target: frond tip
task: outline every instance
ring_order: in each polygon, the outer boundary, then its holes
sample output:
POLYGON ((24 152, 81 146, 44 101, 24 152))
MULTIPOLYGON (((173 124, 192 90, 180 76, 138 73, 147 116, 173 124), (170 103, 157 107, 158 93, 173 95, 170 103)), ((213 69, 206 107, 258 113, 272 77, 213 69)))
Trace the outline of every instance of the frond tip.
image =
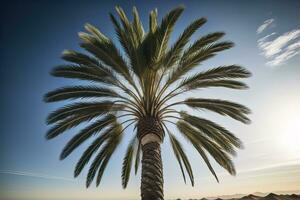
POLYGON ((180 143, 176 138, 175 136, 170 133, 169 134, 169 135, 172 147, 176 158, 180 166, 184 180, 184 182, 186 182, 185 177, 184 171, 182 165, 182 161, 184 165, 186 170, 188 173, 192 186, 194 186, 194 178, 192 169, 189 161, 180 143))
POLYGON ((131 141, 127 149, 125 156, 123 160, 122 175, 122 185, 124 189, 126 188, 129 180, 130 174, 133 158, 134 151, 134 147, 136 142, 136 135, 131 141))
POLYGON ((245 115, 250 114, 251 111, 246 107, 240 104, 228 101, 216 99, 210 99, 194 98, 190 98, 186 100, 183 103, 190 107, 198 109, 203 109, 215 112, 222 115, 226 115, 246 124, 250 123, 250 119, 245 115))

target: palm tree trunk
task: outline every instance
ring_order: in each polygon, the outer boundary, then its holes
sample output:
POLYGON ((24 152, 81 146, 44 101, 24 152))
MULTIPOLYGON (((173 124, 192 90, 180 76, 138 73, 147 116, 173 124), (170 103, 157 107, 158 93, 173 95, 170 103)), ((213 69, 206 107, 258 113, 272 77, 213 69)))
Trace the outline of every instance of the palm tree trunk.
POLYGON ((142 162, 142 168, 141 189, 141 196, 142 200, 162 200, 164 199, 163 190, 163 174, 162 161, 161 156, 160 143, 156 142, 151 142, 144 145, 143 145, 142 149, 143 153, 142 162))
POLYGON ((147 119, 140 120, 138 124, 138 136, 140 140, 142 147, 142 163, 141 186, 141 200, 164 200, 163 189, 163 171, 161 155, 161 150, 160 145, 163 139, 164 134, 163 129, 158 122, 158 121, 153 118, 145 118, 147 119))

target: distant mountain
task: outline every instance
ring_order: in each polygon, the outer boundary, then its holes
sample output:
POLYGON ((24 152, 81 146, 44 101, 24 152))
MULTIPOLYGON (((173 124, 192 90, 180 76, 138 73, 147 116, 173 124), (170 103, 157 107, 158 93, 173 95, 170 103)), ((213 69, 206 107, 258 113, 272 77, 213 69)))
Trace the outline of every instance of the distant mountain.
POLYGON ((245 196, 241 198, 238 199, 241 200, 258 200, 264 197, 257 196, 252 194, 249 195, 245 196))
POLYGON ((300 200, 300 195, 294 194, 280 194, 280 195, 273 193, 269 193, 268 195, 264 196, 259 196, 251 194, 243 197, 241 198, 234 198, 230 200, 300 200))
POLYGON ((300 200, 300 195, 293 194, 291 195, 278 195, 274 193, 271 193, 267 195, 268 196, 263 197, 262 196, 260 200, 300 200))
MULTIPOLYGON (((255 194, 251 194, 246 196, 238 197, 236 197, 241 195, 239 194, 233 195, 236 196, 228 199, 229 195, 223 196, 224 198, 221 197, 213 198, 212 197, 199 199, 189 199, 192 200, 300 200, 300 195, 298 194, 280 194, 270 193, 264 196, 260 195, 265 193, 261 193, 260 192, 258 196, 256 192, 255 194)), ((232 195, 230 195, 230 196, 234 196, 232 195)))
MULTIPOLYGON (((272 199, 277 198, 281 198, 280 200, 283 198, 291 196, 294 198, 300 195, 300 190, 295 190, 291 191, 278 191, 270 193, 256 192, 252 194, 248 195, 244 194, 223 195, 214 197, 208 197, 202 199, 209 200, 269 200, 268 198, 272 199), (295 194, 294 196, 292 195, 295 194), (267 199, 264 199, 265 198, 267 199)), ((288 199, 283 199, 286 200, 290 200, 288 199)), ((198 199, 196 200, 201 200, 199 199, 198 199)))

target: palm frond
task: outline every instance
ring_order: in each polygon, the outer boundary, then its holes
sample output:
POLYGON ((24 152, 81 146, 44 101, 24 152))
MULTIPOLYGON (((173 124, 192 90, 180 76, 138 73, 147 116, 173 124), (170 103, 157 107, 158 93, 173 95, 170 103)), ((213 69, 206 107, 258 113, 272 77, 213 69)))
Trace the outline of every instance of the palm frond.
POLYGON ((139 168, 140 161, 141 151, 141 145, 139 141, 136 143, 135 159, 135 173, 136 175, 139 168))
POLYGON ((133 24, 133 28, 134 32, 136 35, 137 40, 140 44, 141 43, 144 37, 145 32, 144 31, 143 25, 140 19, 139 14, 136 7, 133 7, 133 17, 134 15, 133 24))
POLYGON ((182 13, 184 9, 182 6, 179 6, 172 10, 163 18, 161 23, 157 28, 156 32, 155 32, 157 40, 156 42, 157 44, 155 53, 154 58, 155 62, 158 62, 162 57, 167 49, 169 40, 171 36, 172 31, 176 22, 182 13))
POLYGON ((109 111, 116 110, 120 110, 123 108, 114 106, 114 102, 108 101, 105 101, 101 102, 84 102, 74 103, 63 107, 58 109, 50 114, 47 119, 48 124, 51 124, 75 115, 84 115, 92 113, 98 113, 99 115, 108 113, 109 111))
POLYGON ((108 152, 106 154, 105 158, 102 162, 100 167, 99 168, 97 177, 96 182, 96 186, 99 186, 100 183, 103 175, 107 166, 108 162, 115 151, 120 143, 122 139, 122 134, 121 136, 122 130, 123 129, 119 129, 115 134, 110 140, 107 144, 108 152))
POLYGON ((238 148, 242 147, 242 142, 231 133, 224 128, 208 120, 198 117, 190 115, 185 112, 181 112, 180 114, 182 119, 186 122, 198 129, 201 133, 205 135, 211 139, 224 149, 227 152, 233 155, 235 155, 236 152, 234 147, 238 148))
MULTIPOLYGON (((66 145, 62 151, 60 157, 61 160, 66 158, 69 155, 80 145, 92 136, 99 132, 103 129, 116 122, 116 118, 114 115, 110 114, 99 120, 98 120, 90 125, 83 129, 70 140, 66 145)), ((97 141, 100 143, 102 142, 97 141)))
MULTIPOLYGON (((102 177, 104 173, 108 163, 118 144, 114 144, 113 149, 106 153, 105 157, 102 162, 99 168, 97 177, 96 182, 96 186, 100 186, 99 185, 102 179, 102 177)), ((111 146, 110 148, 112 148, 111 146)))
POLYGON ((246 88, 246 85, 238 81, 229 80, 229 79, 246 78, 250 77, 252 75, 249 71, 242 67, 237 65, 230 65, 228 66, 224 66, 218 67, 202 72, 196 74, 182 81, 179 87, 185 87, 188 89, 192 89, 204 87, 207 85, 208 87, 212 86, 219 87, 242 88, 246 88))
POLYGON ((198 109, 203 109, 215 112, 219 114, 224 115, 230 116, 230 117, 243 123, 250 123, 250 119, 245 115, 250 114, 250 110, 246 107, 240 104, 228 101, 216 99, 193 98, 192 98, 186 99, 183 103, 190 107, 198 109))
POLYGON ((119 15, 121 14, 120 18, 123 23, 123 29, 113 15, 111 13, 110 16, 111 20, 114 25, 115 29, 116 32, 119 40, 129 59, 130 64, 132 69, 136 75, 140 78, 141 78, 143 71, 144 62, 143 61, 143 55, 140 51, 140 45, 141 41, 144 36, 143 32, 143 28, 140 21, 139 22, 139 17, 136 9, 133 9, 134 15, 134 22, 132 26, 128 21, 127 16, 124 20, 124 12, 119 9, 122 9, 118 7, 117 10, 119 10, 120 14, 119 15), (140 33, 136 33, 137 30, 140 33))
POLYGON ((84 122, 92 120, 92 119, 97 117, 102 114, 100 113, 102 112, 93 111, 95 112, 83 114, 69 117, 64 119, 55 125, 47 131, 46 135, 46 139, 52 139, 65 132, 65 131, 75 127, 84 122))
POLYGON ((109 136, 105 145, 97 155, 91 165, 88 172, 86 180, 86 187, 89 187, 93 180, 97 172, 97 170, 99 170, 96 184, 99 185, 100 182, 102 177, 103 172, 105 169, 107 162, 107 161, 103 163, 105 163, 104 167, 100 167, 105 159, 109 159, 112 154, 115 150, 117 146, 121 139, 121 135, 122 127, 120 124, 116 123, 115 124, 112 130, 109 134, 109 136))
POLYGON ((70 87, 63 87, 47 93, 44 97, 44 101, 47 102, 52 102, 64 100, 82 98, 80 99, 87 98, 97 98, 106 97, 115 98, 120 96, 114 91, 110 89, 102 87, 94 86, 72 86, 70 87))
POLYGON ((129 144, 125 155, 123 160, 122 173, 122 184, 123 188, 126 188, 130 177, 131 168, 133 159, 135 143, 137 142, 137 138, 135 135, 134 137, 129 144))
MULTIPOLYGON (((127 39, 130 43, 129 43, 131 48, 136 49, 138 46, 140 41, 138 39, 138 33, 135 31, 134 26, 129 20, 126 15, 124 11, 121 7, 117 6, 116 5, 116 10, 119 16, 119 18, 122 24, 124 33, 125 35, 126 33, 127 39)), ((135 21, 137 16, 138 18, 138 15, 135 15, 135 21)), ((137 26, 141 26, 138 24, 134 24, 137 26)), ((135 11, 137 10, 135 9, 134 9, 135 11)), ((137 12, 134 13, 137 14, 137 12)), ((135 27, 137 28, 139 27, 135 27)), ((137 23, 137 21, 136 22, 137 23)))
MULTIPOLYGON (((220 137, 224 137, 224 141, 228 141, 236 147, 239 148, 243 148, 243 144, 241 140, 235 136, 235 135, 225 128, 219 125, 212 121, 202 118, 190 115, 186 112, 180 112, 181 119, 191 124, 196 124, 196 128, 198 126, 202 128, 200 129, 205 129, 213 131, 216 133, 220 135, 220 137)), ((210 135, 206 135, 209 137, 210 137, 210 135)))
POLYGON ((204 24, 205 24, 206 20, 205 18, 200 18, 191 23, 184 31, 177 40, 171 48, 165 55, 164 62, 164 67, 169 68, 175 64, 180 58, 182 52, 185 46, 189 41, 190 37, 204 24))
POLYGON ((216 55, 216 53, 230 48, 234 45, 230 42, 220 42, 214 44, 206 45, 197 50, 195 53, 186 55, 187 56, 182 56, 177 68, 173 70, 168 79, 167 84, 169 85, 180 79, 185 74, 193 69, 197 66, 202 62, 216 55))
POLYGON ((56 67, 51 71, 51 75, 58 77, 69 78, 83 80, 99 82, 104 83, 111 83, 108 78, 107 75, 107 73, 100 68, 98 67, 77 66, 75 65, 61 65, 57 67, 56 67))
POLYGON ((205 81, 195 81, 195 82, 190 84, 185 87, 186 88, 185 91, 189 91, 191 90, 204 88, 213 87, 220 87, 232 89, 237 89, 242 90, 250 88, 244 83, 240 81, 230 80, 207 80, 205 81))
POLYGON ((99 29, 92 25, 88 23, 86 23, 85 26, 84 26, 87 31, 100 41, 104 43, 109 43, 109 38, 108 38, 102 33, 101 33, 99 29))
POLYGON ((73 50, 64 50, 62 54, 62 59, 67 60, 65 61, 71 62, 75 64, 87 66, 98 66, 100 64, 97 59, 94 58, 85 54, 83 54, 73 50))
POLYGON ((103 144, 110 136, 115 129, 116 129, 116 125, 114 124, 108 128, 99 136, 95 139, 92 143, 84 152, 77 163, 75 167, 74 173, 74 177, 77 177, 81 172, 86 165, 90 160, 91 158, 103 144))
POLYGON ((169 133, 169 137, 171 142, 172 148, 173 150, 177 160, 180 166, 184 180, 184 182, 186 182, 185 177, 184 171, 182 166, 182 162, 184 163, 186 170, 188 173, 192 186, 194 186, 194 181, 193 172, 191 166, 187 157, 182 147, 182 146, 175 136, 173 134, 169 133))
POLYGON ((156 32, 157 28, 157 23, 158 25, 157 21, 157 17, 158 13, 157 9, 155 9, 151 11, 149 15, 149 32, 153 34, 156 32))
POLYGON ((188 141, 191 142, 194 147, 198 152, 204 161, 210 171, 215 178, 218 183, 219 181, 219 180, 210 162, 208 157, 207 156, 200 143, 193 137, 189 133, 178 121, 177 126, 177 127, 179 130, 188 141))
MULTIPOLYGON (((124 29, 128 31, 130 31, 131 27, 131 23, 127 17, 124 11, 120 6, 116 6, 115 8, 118 14, 124 29)), ((131 34, 130 32, 129 34, 131 34)))
POLYGON ((79 37, 82 39, 81 47, 85 49, 94 55, 101 61, 111 68, 116 72, 123 76, 130 84, 134 84, 131 76, 129 72, 129 69, 126 63, 117 48, 113 43, 111 40, 107 40, 103 41, 92 35, 85 33, 79 33, 79 37))
POLYGON ((235 175, 236 173, 234 165, 231 159, 227 154, 220 146, 215 143, 191 126, 185 122, 181 121, 177 121, 177 127, 180 131, 182 133, 193 143, 198 144, 205 149, 218 164, 228 171, 231 175, 235 175))
POLYGON ((201 37, 197 40, 186 50, 185 51, 182 57, 184 59, 189 56, 195 53, 200 50, 207 45, 208 45, 217 41, 222 38, 225 34, 226 33, 220 32, 214 32, 201 37))

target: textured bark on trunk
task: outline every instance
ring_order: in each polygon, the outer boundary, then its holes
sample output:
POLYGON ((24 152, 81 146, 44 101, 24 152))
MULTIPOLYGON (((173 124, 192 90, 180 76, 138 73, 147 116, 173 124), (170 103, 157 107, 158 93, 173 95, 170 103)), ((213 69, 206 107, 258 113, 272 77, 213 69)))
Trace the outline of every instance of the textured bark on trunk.
POLYGON ((163 130, 158 121, 153 118, 148 118, 141 120, 138 124, 138 136, 142 145, 142 163, 141 186, 141 200, 164 200, 163 189, 163 171, 160 145, 163 139, 164 135, 163 130))
POLYGON ((141 199, 144 200, 162 200, 164 199, 163 190, 163 171, 161 155, 160 144, 156 142, 152 142, 145 144, 142 148, 143 153, 142 162, 142 167, 141 188, 141 199))

